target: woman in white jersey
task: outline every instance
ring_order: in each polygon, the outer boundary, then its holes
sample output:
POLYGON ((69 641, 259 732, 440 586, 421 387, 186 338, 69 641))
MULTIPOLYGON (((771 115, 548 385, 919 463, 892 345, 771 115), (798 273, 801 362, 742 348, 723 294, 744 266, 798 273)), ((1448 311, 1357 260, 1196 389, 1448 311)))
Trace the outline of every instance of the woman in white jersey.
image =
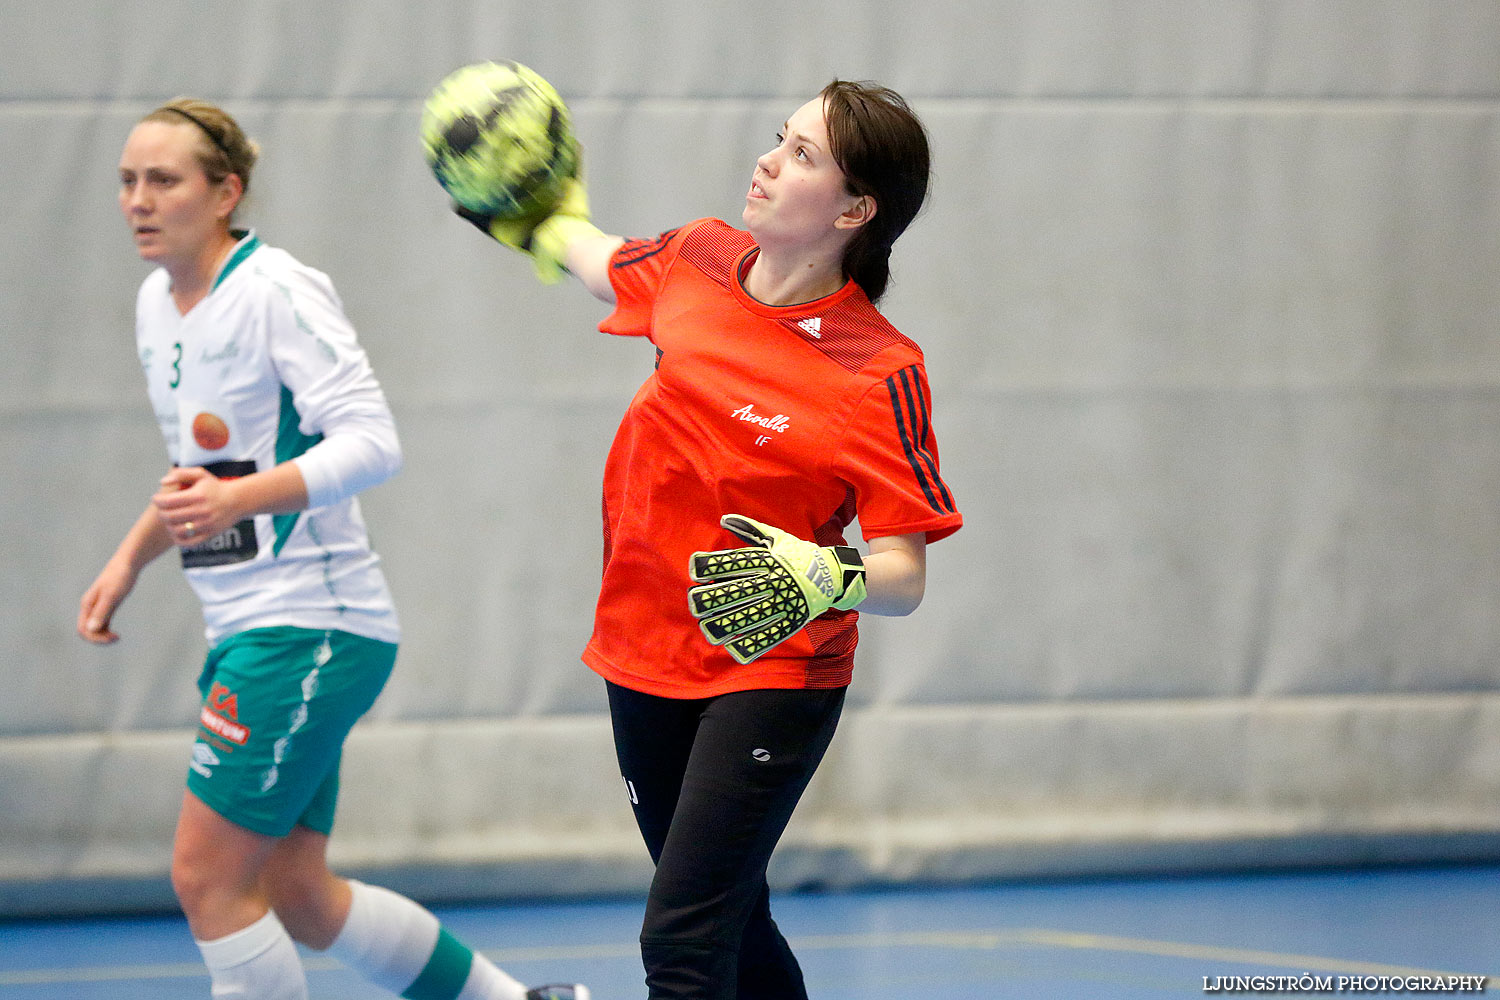
POLYGON ((393 993, 436 1000, 589 1000, 581 985, 525 987, 448 934, 428 910, 391 891, 338 878, 326 866, 342 746, 351 725, 374 703, 394 664, 400 629, 389 591, 368 540, 355 494, 395 474, 402 458, 391 412, 328 277, 232 225, 259 151, 233 119, 213 104, 179 97, 146 115, 129 134, 119 162, 119 202, 141 257, 157 266, 141 285, 137 303, 137 349, 171 462, 155 494, 81 601, 77 632, 91 643, 113 643, 112 617, 147 564, 174 547, 203 606, 209 650, 199 682, 203 698, 174 845, 172 883, 212 977, 212 996, 272 1000, 307 997, 306 979, 293 941, 330 953, 393 993))

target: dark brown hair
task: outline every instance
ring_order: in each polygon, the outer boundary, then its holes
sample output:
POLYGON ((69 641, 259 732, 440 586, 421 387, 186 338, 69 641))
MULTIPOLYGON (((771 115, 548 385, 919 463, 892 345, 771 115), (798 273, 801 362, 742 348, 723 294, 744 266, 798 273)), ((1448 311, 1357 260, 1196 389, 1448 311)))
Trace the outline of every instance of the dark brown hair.
POLYGON ((871 197, 876 205, 875 215, 863 225, 845 248, 843 259, 844 273, 861 286, 872 303, 879 300, 889 283, 889 257, 892 246, 917 215, 926 198, 930 175, 930 148, 925 127, 898 92, 872 82, 852 82, 835 79, 822 89, 831 153, 845 175, 848 193, 871 197))

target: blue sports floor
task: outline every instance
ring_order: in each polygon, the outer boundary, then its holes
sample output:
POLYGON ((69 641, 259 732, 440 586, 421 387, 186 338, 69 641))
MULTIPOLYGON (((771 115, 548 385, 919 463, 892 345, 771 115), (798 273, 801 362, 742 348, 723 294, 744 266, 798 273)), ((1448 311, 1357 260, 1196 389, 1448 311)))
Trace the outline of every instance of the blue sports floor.
MULTIPOLYGON (((772 907, 802 962, 813 1000, 1037 1000, 1044 997, 1095 1000, 1283 992, 1414 996, 1423 976, 1454 988, 1436 996, 1477 992, 1437 976, 1489 976, 1489 993, 1500 994, 1500 866, 1489 866, 1011 884, 988 887, 781 896, 772 907), (1269 977, 1297 977, 1301 988, 1269 977)), ((209 986, 183 920, 159 917, 0 923, 0 997, 4 1000, 203 1000, 209 986)), ((631 901, 442 907, 436 911, 452 931, 527 983, 577 979, 589 984, 597 1000, 642 1000, 645 994, 635 941, 642 903, 631 901)), ((327 959, 306 955, 313 1000, 364 1000, 387 996, 327 959)))

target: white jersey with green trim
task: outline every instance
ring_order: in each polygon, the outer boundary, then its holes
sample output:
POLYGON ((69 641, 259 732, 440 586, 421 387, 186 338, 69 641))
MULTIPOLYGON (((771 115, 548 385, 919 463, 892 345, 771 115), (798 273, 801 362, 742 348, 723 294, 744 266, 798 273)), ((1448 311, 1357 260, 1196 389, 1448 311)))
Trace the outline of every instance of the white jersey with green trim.
POLYGON ((247 475, 295 459, 307 485, 310 507, 300 513, 249 517, 201 545, 181 551, 185 574, 201 601, 210 645, 246 629, 269 626, 334 628, 393 643, 400 639, 393 601, 368 536, 355 493, 388 477, 400 467, 400 448, 388 404, 328 277, 244 232, 207 296, 183 316, 172 301, 168 274, 160 268, 144 279, 137 298, 137 345, 150 396, 173 465, 204 468, 222 478, 247 475))

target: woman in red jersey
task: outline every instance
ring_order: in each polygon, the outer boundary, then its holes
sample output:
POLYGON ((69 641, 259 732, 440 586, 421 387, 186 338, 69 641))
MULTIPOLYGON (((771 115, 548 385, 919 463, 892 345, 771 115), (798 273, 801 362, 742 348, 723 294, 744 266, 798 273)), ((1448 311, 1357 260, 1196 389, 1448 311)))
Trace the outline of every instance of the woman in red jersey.
POLYGON ((939 470, 922 352, 875 310, 889 278, 889 251, 926 199, 930 157, 925 129, 899 94, 878 85, 835 80, 787 119, 774 147, 757 160, 742 214, 745 230, 706 218, 642 241, 603 234, 590 223, 582 182, 573 181, 563 204, 545 219, 499 222, 459 212, 495 238, 530 255, 544 281, 569 271, 613 310, 599 327, 606 333, 649 338, 658 363, 626 411, 604 469, 604 569, 593 634, 582 657, 606 682, 618 758, 640 830, 656 867, 640 939, 651 999, 796 1000, 807 996, 798 964, 770 916, 766 872, 770 856, 833 734, 851 677, 858 613, 906 616, 919 605, 925 587, 925 545, 957 530, 963 522, 939 470), (868 552, 847 546, 843 531, 857 516, 868 552))

